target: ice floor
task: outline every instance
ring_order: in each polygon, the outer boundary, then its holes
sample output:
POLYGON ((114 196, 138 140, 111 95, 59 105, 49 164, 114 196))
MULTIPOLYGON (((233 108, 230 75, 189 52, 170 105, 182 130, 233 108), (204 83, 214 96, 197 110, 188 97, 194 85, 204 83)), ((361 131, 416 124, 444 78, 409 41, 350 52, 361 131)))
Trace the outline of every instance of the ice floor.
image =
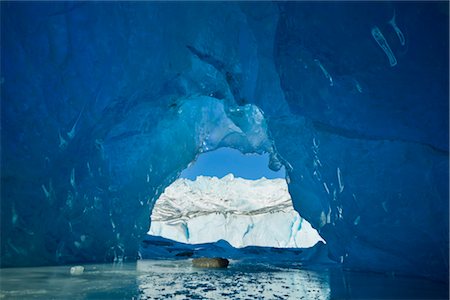
POLYGON ((0 269, 0 299, 30 299, 153 299, 245 299, 448 299, 448 286, 444 283, 429 281, 423 279, 389 276, 381 274, 346 272, 337 267, 309 267, 305 269, 297 265, 284 266, 263 264, 248 264, 237 261, 231 261, 230 267, 224 270, 198 269, 192 268, 190 260, 179 260, 175 261, 165 260, 143 260, 136 263, 86 265, 83 275, 74 276, 70 275, 68 266, 5 269, 0 269))

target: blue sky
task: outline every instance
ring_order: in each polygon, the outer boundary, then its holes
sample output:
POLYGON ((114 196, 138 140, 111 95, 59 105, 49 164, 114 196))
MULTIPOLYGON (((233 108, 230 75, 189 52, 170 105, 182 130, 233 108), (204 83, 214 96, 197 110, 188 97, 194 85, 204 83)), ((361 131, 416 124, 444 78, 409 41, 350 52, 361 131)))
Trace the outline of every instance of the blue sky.
POLYGON ((269 156, 268 154, 259 155, 257 154, 243 154, 237 150, 230 148, 221 148, 214 151, 204 153, 199 156, 196 162, 182 172, 180 176, 182 178, 187 178, 193 180, 199 175, 208 176, 215 176, 220 178, 230 173, 237 177, 249 179, 258 179, 262 177, 271 178, 285 178, 285 172, 284 168, 277 172, 272 171, 268 168, 269 156))

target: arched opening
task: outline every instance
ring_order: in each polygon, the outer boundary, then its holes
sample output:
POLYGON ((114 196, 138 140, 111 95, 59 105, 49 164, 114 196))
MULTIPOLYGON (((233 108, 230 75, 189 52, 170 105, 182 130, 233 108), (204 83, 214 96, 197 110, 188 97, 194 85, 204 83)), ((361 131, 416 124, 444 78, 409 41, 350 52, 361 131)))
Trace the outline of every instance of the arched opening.
POLYGON ((273 171, 268 168, 269 154, 243 154, 237 150, 230 148, 222 148, 199 155, 197 160, 181 173, 180 178, 168 186, 156 202, 151 215, 151 224, 148 234, 154 236, 158 236, 179 242, 189 244, 213 243, 223 239, 235 248, 251 246, 286 248, 307 248, 312 247, 319 241, 325 242, 313 227, 294 210, 285 178, 285 170, 273 171))

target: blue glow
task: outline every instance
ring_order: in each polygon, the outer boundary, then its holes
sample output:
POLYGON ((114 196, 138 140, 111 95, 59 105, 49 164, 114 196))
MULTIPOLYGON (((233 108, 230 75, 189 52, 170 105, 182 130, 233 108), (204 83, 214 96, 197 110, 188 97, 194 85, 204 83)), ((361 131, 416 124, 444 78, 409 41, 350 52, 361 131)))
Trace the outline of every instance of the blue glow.
POLYGON ((271 170, 285 166, 288 187, 294 209, 319 232, 327 243, 330 258, 349 269, 423 276, 449 282, 449 26, 448 1, 346 1, 318 1, 128 2, 1 1, 0 5, 1 41, 1 111, 0 267, 13 267, 115 261, 136 258, 139 242, 148 229, 149 212, 166 187, 198 157, 198 162, 182 176, 234 174, 243 178, 272 177, 267 169, 267 155, 237 157, 204 152, 227 147, 246 153, 269 153, 271 170))

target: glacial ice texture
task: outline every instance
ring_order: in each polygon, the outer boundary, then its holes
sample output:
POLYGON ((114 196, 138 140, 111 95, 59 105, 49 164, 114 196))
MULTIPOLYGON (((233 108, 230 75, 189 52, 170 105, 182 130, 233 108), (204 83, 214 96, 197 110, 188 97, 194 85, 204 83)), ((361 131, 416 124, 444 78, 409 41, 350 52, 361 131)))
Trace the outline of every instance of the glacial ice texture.
POLYGON ((235 178, 231 173, 222 178, 200 176, 194 181, 187 179, 179 179, 166 188, 164 192, 156 202, 152 212, 149 234, 163 237, 185 243, 195 244, 215 242, 221 239, 225 240, 235 247, 255 246, 301 248, 313 247, 319 241, 324 242, 316 230, 293 209, 292 203, 285 179, 268 179, 248 180, 240 178, 235 178))
POLYGON ((272 170, 285 166, 294 207, 326 240, 332 258, 351 269, 414 274, 448 280, 448 166, 448 2, 442 2, 214 2, 208 3, 116 2, 9 2, 1 1, 1 266, 19 266, 77 262, 107 261, 136 257, 138 243, 148 230, 150 211, 161 193, 199 153, 229 146, 244 152, 270 153, 272 170), (393 69, 386 61, 386 56, 370 34, 373 27, 380 28, 398 63, 393 69), (402 45, 394 28, 389 24, 395 9, 396 23, 404 34, 406 45, 402 45), (326 77, 317 60, 331 77, 326 77))

